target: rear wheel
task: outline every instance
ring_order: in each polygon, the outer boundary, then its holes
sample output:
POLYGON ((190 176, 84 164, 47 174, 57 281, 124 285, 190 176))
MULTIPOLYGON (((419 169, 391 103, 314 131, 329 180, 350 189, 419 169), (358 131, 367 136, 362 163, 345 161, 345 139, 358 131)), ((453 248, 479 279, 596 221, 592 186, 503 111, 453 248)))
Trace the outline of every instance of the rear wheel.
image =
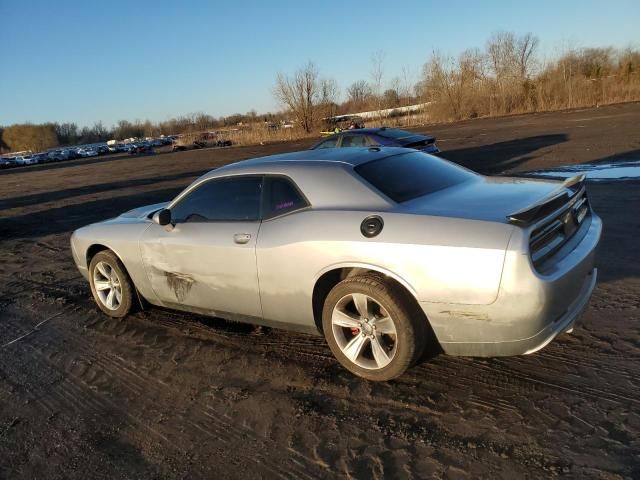
POLYGON ((95 300, 98 306, 103 312, 112 317, 121 318, 127 315, 131 310, 134 299, 134 287, 123 265, 116 255, 110 249, 97 253, 91 260, 89 269, 91 290, 95 300))
POLYGON ((362 275, 343 280, 332 289, 326 298, 323 311, 323 330, 328 343, 334 355, 342 365, 353 373, 369 380, 384 381, 396 378, 404 373, 422 354, 425 342, 425 319, 414 312, 404 291, 385 281, 383 277, 376 275, 362 275))

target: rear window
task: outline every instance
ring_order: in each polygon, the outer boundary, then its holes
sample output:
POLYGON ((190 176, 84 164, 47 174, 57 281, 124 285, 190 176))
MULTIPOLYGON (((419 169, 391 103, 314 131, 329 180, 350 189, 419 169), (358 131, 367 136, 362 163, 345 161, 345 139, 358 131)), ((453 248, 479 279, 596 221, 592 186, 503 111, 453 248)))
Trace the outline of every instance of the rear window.
POLYGON ((388 157, 363 164, 356 167, 355 171, 369 183, 394 201, 400 203, 444 189, 475 178, 475 174, 455 165, 435 157, 418 152, 388 157))

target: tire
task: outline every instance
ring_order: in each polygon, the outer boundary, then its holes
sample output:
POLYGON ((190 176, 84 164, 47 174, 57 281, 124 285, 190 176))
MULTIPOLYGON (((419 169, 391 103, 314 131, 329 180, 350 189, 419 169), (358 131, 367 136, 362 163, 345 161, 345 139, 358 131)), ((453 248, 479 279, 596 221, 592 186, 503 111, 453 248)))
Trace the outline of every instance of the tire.
POLYGON ((399 377, 422 356, 427 339, 426 318, 416 310, 405 291, 376 274, 364 274, 345 279, 336 285, 329 293, 325 301, 322 314, 322 320, 324 335, 335 357, 346 369, 359 376, 371 381, 386 381, 399 377))
POLYGON ((124 266, 117 256, 111 250, 103 250, 95 255, 90 262, 89 271, 89 281, 94 299, 99 308, 106 314, 111 317, 118 318, 123 318, 130 312, 134 304, 135 292, 133 284, 124 266), (113 292, 113 296, 109 297, 109 292, 113 292))

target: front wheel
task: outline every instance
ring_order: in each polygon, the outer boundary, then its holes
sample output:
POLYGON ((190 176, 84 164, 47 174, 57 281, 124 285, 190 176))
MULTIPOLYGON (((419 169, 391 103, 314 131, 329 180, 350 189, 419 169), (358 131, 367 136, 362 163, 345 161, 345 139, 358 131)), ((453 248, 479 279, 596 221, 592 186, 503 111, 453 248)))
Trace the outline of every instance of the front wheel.
POLYGON ((122 263, 114 253, 109 250, 98 252, 92 259, 89 268, 91 291, 98 306, 103 312, 112 317, 117 318, 121 318, 127 315, 131 310, 134 300, 134 287, 122 263))
POLYGON ((405 292, 376 275, 361 275, 345 279, 336 285, 330 292, 325 301, 322 318, 325 337, 334 355, 342 365, 353 373, 369 380, 384 381, 399 377, 419 358, 425 348, 425 319, 413 310, 405 292))

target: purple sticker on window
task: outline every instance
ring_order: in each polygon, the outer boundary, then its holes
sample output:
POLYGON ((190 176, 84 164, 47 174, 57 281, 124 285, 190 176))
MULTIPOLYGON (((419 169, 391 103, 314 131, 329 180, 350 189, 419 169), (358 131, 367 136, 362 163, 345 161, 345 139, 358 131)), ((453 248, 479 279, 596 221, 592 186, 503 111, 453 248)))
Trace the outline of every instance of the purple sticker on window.
POLYGON ((278 210, 291 207, 295 204, 294 203, 293 201, 287 201, 289 202, 284 202, 280 203, 275 206, 275 210, 278 210))

